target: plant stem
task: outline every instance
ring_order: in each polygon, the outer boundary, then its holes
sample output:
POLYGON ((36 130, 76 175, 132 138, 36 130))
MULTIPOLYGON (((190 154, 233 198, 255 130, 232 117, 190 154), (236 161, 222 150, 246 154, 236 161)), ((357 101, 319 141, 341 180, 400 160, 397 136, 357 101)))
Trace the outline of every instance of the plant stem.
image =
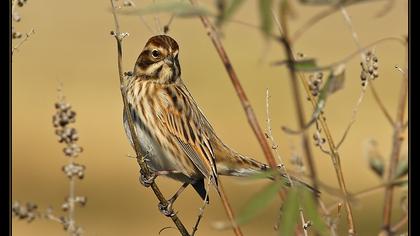
MULTIPOLYGON (((277 168, 277 164, 273 154, 269 145, 260 126, 257 118, 253 109, 243 88, 231 63, 213 25, 206 16, 199 16, 205 28, 223 63, 241 103, 246 115, 248 121, 261 147, 269 165, 272 168, 277 168)), ((190 0, 191 4, 196 4, 196 0, 190 0)))
POLYGON ((374 98, 381 110, 385 116, 388 122, 393 126, 394 124, 394 122, 390 114, 387 110, 385 106, 379 96, 375 88, 373 83, 371 83, 370 88, 374 97, 374 98))
MULTIPOLYGON (((386 178, 387 181, 390 182, 394 179, 395 172, 398 165, 401 148, 403 141, 403 131, 404 119, 408 90, 407 84, 408 80, 405 73, 401 81, 401 85, 398 105, 397 106, 397 112, 395 120, 393 127, 392 147, 391 156, 386 178)), ((390 224, 391 224, 392 209, 393 201, 393 195, 394 185, 386 186, 385 193, 383 213, 383 229, 382 233, 385 235, 391 235, 392 233, 390 224)))
MULTIPOLYGON (((303 130, 305 126, 304 112, 302 102, 300 98, 301 96, 298 84, 297 76, 294 64, 295 60, 290 42, 288 38, 288 30, 287 25, 284 18, 280 21, 273 12, 273 17, 277 24, 280 33, 282 37, 280 41, 286 53, 287 59, 289 76, 291 81, 293 95, 293 99, 295 104, 296 109, 296 113, 298 120, 298 124, 301 130, 303 130)), ((306 161, 309 167, 309 175, 312 181, 313 187, 318 190, 318 177, 313 158, 313 155, 310 147, 309 142, 308 136, 306 130, 302 134, 302 144, 306 161)), ((314 199, 316 199, 316 193, 314 193, 314 199)))
MULTIPOLYGON (((67 229, 69 235, 73 235, 73 234, 75 230, 75 189, 75 183, 74 176, 71 176, 70 180, 69 181, 69 196, 68 201, 69 205, 68 216, 68 220, 69 224, 68 231, 67 229)), ((73 157, 71 157, 70 160, 71 165, 73 165, 73 157)))
MULTIPOLYGON (((348 193, 345 183, 344 177, 341 166, 339 154, 337 150, 323 114, 320 114, 318 119, 326 136, 330 150, 331 157, 341 191, 345 198, 345 204, 347 215, 347 219, 349 227, 348 232, 349 235, 355 235, 356 233, 354 222, 352 209, 348 197, 347 199, 348 193)), ((281 14, 282 19, 279 22, 280 29, 282 34, 281 42, 286 52, 288 57, 289 66, 289 72, 292 79, 292 88, 298 91, 297 80, 297 74, 294 65, 294 58, 287 31, 286 16, 285 14, 281 14)), ((310 101, 315 109, 317 105, 315 99, 311 94, 309 87, 303 75, 300 75, 301 82, 304 87, 308 97, 310 98, 310 101)), ((299 92, 295 92, 295 98, 297 97, 299 101, 299 92)), ((295 104, 300 104, 297 100, 295 104)), ((304 121, 302 125, 305 125, 304 121)))
POLYGON ((233 230, 236 236, 242 236, 243 234, 240 228, 236 223, 235 220, 235 216, 224 189, 222 184, 220 180, 218 188, 222 201, 222 203, 230 221, 233 227, 233 230))
MULTIPOLYGON (((124 83, 124 78, 122 62, 122 41, 126 34, 121 34, 120 31, 119 22, 115 10, 114 0, 109 0, 111 1, 112 11, 113 16, 115 25, 115 30, 114 35, 117 43, 118 59, 118 68, 120 83, 120 87, 124 108, 133 142, 136 154, 136 158, 141 170, 145 175, 149 175, 150 172, 146 164, 141 156, 141 150, 140 143, 136 134, 133 123, 132 116, 130 115, 130 111, 128 107, 128 102, 126 97, 126 93, 124 83)), ((176 214, 170 215, 170 217, 178 229, 182 236, 186 236, 190 235, 181 221, 176 214)), ((154 181, 151 185, 152 190, 160 202, 164 205, 168 205, 168 201, 166 200, 155 182, 154 181)))

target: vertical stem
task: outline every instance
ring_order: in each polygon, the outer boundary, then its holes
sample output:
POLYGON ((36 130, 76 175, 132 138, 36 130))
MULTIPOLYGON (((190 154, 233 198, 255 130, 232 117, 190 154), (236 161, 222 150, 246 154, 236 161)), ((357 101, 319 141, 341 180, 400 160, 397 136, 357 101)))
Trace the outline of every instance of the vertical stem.
MULTIPOLYGON (((336 147, 323 115, 321 113, 318 119, 325 133, 328 144, 330 149, 331 157, 336 173, 337 179, 342 193, 345 197, 345 204, 347 215, 347 220, 349 225, 348 234, 351 235, 355 235, 356 233, 354 222, 352 209, 348 197, 348 192, 345 183, 344 176, 342 170, 340 161, 340 157, 336 147)), ((297 109, 298 116, 302 115, 302 119, 299 118, 299 125, 303 120, 303 115, 302 106, 300 100, 299 101, 300 96, 298 88, 297 79, 297 74, 294 65, 294 61, 295 61, 292 50, 288 35, 288 30, 286 20, 286 14, 281 14, 282 19, 278 23, 280 32, 282 35, 281 42, 286 52, 288 59, 288 66, 289 72, 291 79, 292 84, 292 88, 294 91, 295 102, 297 109)), ((314 108, 318 105, 317 104, 314 98, 311 94, 308 86, 303 76, 301 76, 301 81, 310 100, 314 108)), ((303 145, 306 150, 305 143, 304 141, 303 145)), ((307 147, 309 151, 309 144, 307 147)), ((303 121, 303 125, 305 124, 303 121)))
MULTIPOLYGON (((397 108, 397 113, 395 121, 393 128, 393 135, 392 139, 393 144, 391 153, 391 157, 389 165, 387 172, 386 180, 390 183, 393 179, 395 174, 396 169, 398 165, 401 148, 403 141, 403 126, 405 110, 408 91, 407 82, 408 82, 406 74, 404 72, 404 76, 401 82, 401 86, 400 91, 399 100, 397 108)), ((383 228, 382 235, 392 235, 391 228, 392 207, 393 203, 393 195, 394 185, 388 185, 385 190, 384 206, 383 211, 383 228)))
POLYGON ((230 221, 233 227, 234 232, 236 236, 242 236, 243 234, 240 228, 236 223, 234 219, 235 219, 235 216, 229 201, 225 192, 222 184, 220 180, 219 182, 219 186, 218 187, 219 191, 222 201, 222 203, 224 207, 230 221))
MULTIPOLYGON (((278 29, 282 36, 281 42, 287 56, 289 77, 290 77, 293 95, 293 99, 295 104, 296 110, 295 110, 298 120, 298 124, 301 130, 303 130, 305 126, 305 122, 304 117, 305 116, 303 107, 302 102, 300 98, 301 96, 298 84, 297 76, 294 64, 294 56, 292 51, 292 47, 289 39, 288 32, 288 28, 284 18, 281 22, 273 11, 273 16, 278 26, 278 29)), ((302 134, 302 145, 306 161, 309 168, 309 174, 314 188, 318 190, 318 177, 314 161, 313 160, 313 155, 309 143, 309 141, 306 130, 302 134)), ((313 197, 316 198, 316 195, 313 197)))
MULTIPOLYGON (((141 154, 141 147, 133 125, 134 123, 127 104, 128 104, 126 93, 124 85, 124 78, 122 62, 122 41, 125 35, 120 32, 120 28, 118 19, 115 11, 116 7, 115 8, 114 0, 110 0, 111 4, 115 27, 115 31, 113 34, 116 40, 117 45, 118 59, 118 70, 120 82, 120 89, 123 102, 124 111, 126 115, 131 135, 133 142, 134 149, 136 153, 137 161, 140 167, 142 172, 146 175, 150 174, 148 167, 144 161, 141 154)), ((176 214, 169 216, 176 226, 179 231, 181 235, 186 236, 191 236, 190 235, 181 221, 176 214)), ((163 195, 155 182, 153 182, 150 186, 158 199, 163 205, 168 205, 168 202, 163 195)))
MULTIPOLYGON (((67 230, 69 235, 73 235, 73 234, 75 230, 75 189, 75 182, 73 174, 70 178, 69 183, 69 196, 68 200, 69 206, 68 216, 69 224, 68 230, 67 230)), ((70 158, 70 162, 72 166, 73 164, 73 158, 70 158)))
MULTIPOLYGON (((243 88, 232 65, 228 56, 227 55, 214 27, 207 17, 203 16, 199 16, 202 22, 204 27, 207 31, 207 33, 216 49, 222 61, 229 76, 246 114, 248 121, 262 149, 268 163, 271 168, 277 168, 277 164, 273 154, 270 147, 258 122, 258 120, 243 88)), ((194 5, 196 4, 196 0, 189 0, 194 5)))

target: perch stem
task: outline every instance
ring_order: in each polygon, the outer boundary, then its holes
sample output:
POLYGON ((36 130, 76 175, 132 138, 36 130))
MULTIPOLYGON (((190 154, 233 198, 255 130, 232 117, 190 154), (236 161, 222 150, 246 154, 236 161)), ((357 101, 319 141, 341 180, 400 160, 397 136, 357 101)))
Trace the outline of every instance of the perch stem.
MULTIPOLYGON (((130 111, 128 107, 128 102, 126 97, 126 93, 124 85, 124 78, 122 62, 122 41, 125 35, 120 33, 120 28, 118 18, 115 11, 116 7, 115 8, 114 0, 110 0, 111 2, 113 18, 114 18, 115 28, 114 36, 116 40, 117 45, 118 57, 118 68, 120 83, 120 87, 124 108, 133 142, 137 158, 136 158, 141 170, 144 174, 149 175, 150 171, 147 166, 143 159, 141 153, 141 147, 134 128, 132 117, 130 114, 130 111)), ((181 221, 176 214, 172 214, 170 217, 176 226, 180 233, 184 236, 190 236, 190 235, 181 221)), ((163 195, 154 180, 151 186, 152 190, 160 202, 160 203, 164 205, 168 205, 168 202, 163 195)))

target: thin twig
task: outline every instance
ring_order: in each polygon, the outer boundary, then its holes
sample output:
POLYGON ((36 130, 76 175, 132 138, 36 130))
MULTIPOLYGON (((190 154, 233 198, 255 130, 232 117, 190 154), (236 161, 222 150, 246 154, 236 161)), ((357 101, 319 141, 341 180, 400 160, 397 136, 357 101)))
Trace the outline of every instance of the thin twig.
POLYGON ((14 52, 20 48, 18 47, 20 47, 27 41, 28 41, 31 36, 31 35, 35 33, 34 28, 32 28, 29 32, 25 34, 25 37, 18 42, 12 49, 12 56, 14 52))
MULTIPOLYGON (((271 168, 277 168, 277 164, 275 160, 274 156, 261 128, 258 122, 258 120, 242 86, 221 42, 212 23, 204 16, 199 16, 207 32, 221 59, 230 78, 236 92, 239 98, 249 123, 263 151, 268 163, 271 168)), ((194 4, 196 4, 196 0, 189 0, 194 4)))
MULTIPOLYGON (((368 79, 363 87, 362 85, 362 89, 357 102, 352 112, 352 117, 348 125, 347 126, 345 131, 342 137, 338 143, 336 148, 339 149, 339 148, 344 141, 352 126, 355 122, 356 120, 356 116, 360 106, 366 93, 366 89, 369 85, 368 79)), ((349 15, 346 10, 342 5, 340 9, 344 19, 345 19, 346 24, 351 32, 353 40, 359 50, 362 49, 358 36, 356 32, 353 28, 353 26, 349 15)), ((365 55, 361 52, 361 57, 362 61, 365 61, 365 55)))
MULTIPOLYGON (((252 108, 240 83, 232 66, 229 59, 213 26, 206 16, 200 16, 201 21, 218 53, 223 62, 228 73, 241 101, 244 108, 247 114, 248 120, 253 128, 253 130, 261 144, 266 144, 263 146, 266 157, 271 157, 269 164, 275 168, 276 164, 274 158, 261 130, 259 126, 252 108)), ((228 216, 229 220, 232 224, 234 233, 238 236, 243 235, 241 229, 235 222, 234 214, 223 188, 220 184, 219 186, 219 191, 223 205, 228 216)), ((194 0, 190 0, 192 5, 197 5, 197 2, 194 0)))
MULTIPOLYGON (((278 145, 275 139, 274 138, 272 131, 271 120, 269 110, 269 100, 270 96, 269 94, 269 90, 267 87, 266 94, 266 106, 267 132, 267 136, 270 140, 275 153, 280 164, 279 166, 284 172, 284 174, 288 180, 292 188, 295 186, 289 174, 282 158, 278 151, 278 145)), ((308 235, 307 230, 305 227, 305 221, 304 217, 303 210, 301 207, 300 210, 299 210, 302 222, 302 228, 305 236, 307 236, 308 235)))
MULTIPOLYGON (((394 181, 377 185, 373 187, 370 187, 366 189, 362 190, 352 194, 350 194, 350 198, 352 199, 365 197, 370 195, 383 189, 389 186, 396 186, 402 183, 408 181, 406 180, 394 180, 394 181)), ((327 207, 327 210, 330 211, 334 209, 341 201, 342 203, 342 199, 339 200, 327 207)))
MULTIPOLYGON (((339 66, 347 63, 356 56, 366 51, 370 48, 379 44, 390 41, 394 41, 398 42, 402 45, 405 45, 405 40, 401 37, 386 37, 381 39, 380 39, 373 42, 354 51, 349 54, 342 59, 334 62, 327 65, 321 66, 312 67, 304 68, 299 68, 300 73, 301 72, 317 72, 321 71, 330 70, 339 66)), ((283 65, 288 63, 288 61, 281 61, 279 62, 275 62, 271 64, 274 66, 279 65, 283 65)))
POLYGON ((373 82, 370 86, 370 88, 374 97, 375 100, 381 110, 385 116, 388 122, 389 122, 391 126, 392 124, 393 126, 394 122, 390 114, 386 108, 384 104, 380 98, 375 88, 373 82))
POLYGON ((278 151, 278 145, 272 133, 271 118, 270 119, 269 106, 269 100, 270 96, 269 94, 269 90, 267 87, 266 94, 266 106, 267 132, 267 136, 270 140, 272 145, 272 148, 274 151, 280 164, 279 165, 282 170, 283 168, 284 173, 286 176, 292 188, 294 185, 294 184, 289 174, 282 158, 278 151))
POLYGON ((297 30, 295 32, 290 38, 291 42, 293 43, 312 27, 318 23, 323 19, 329 16, 339 10, 341 6, 348 6, 356 4, 370 3, 374 1, 383 1, 381 0, 372 0, 368 1, 362 0, 349 0, 347 1, 340 1, 336 4, 327 9, 322 11, 318 13, 312 17, 297 30))
POLYGON ((408 220, 408 214, 405 214, 395 225, 391 227, 391 232, 396 232, 402 227, 407 224, 408 220))
POLYGON ((241 229, 235 220, 235 216, 229 201, 227 197, 226 193, 220 180, 219 178, 218 192, 219 191, 221 197, 222 203, 229 219, 230 223, 232 224, 233 230, 236 236, 243 236, 241 229))
POLYGON ((302 229, 304 233, 304 236, 308 236, 307 228, 305 226, 306 222, 304 216, 302 207, 301 209, 300 207, 299 212, 302 224, 302 229))
MULTIPOLYGON (((387 172, 386 179, 389 182, 393 180, 396 169, 398 165, 401 148, 403 141, 403 137, 402 139, 404 120, 405 112, 408 93, 408 78, 406 73, 403 73, 403 77, 401 81, 400 95, 398 99, 397 112, 395 120, 393 127, 392 148, 390 161, 387 172)), ((393 195, 394 185, 386 186, 383 213, 383 220, 382 233, 386 235, 392 234, 391 227, 391 222, 393 199, 393 195)))
MULTIPOLYGON (((325 117, 321 113, 319 116, 319 121, 324 132, 330 149, 331 157, 336 173, 339 185, 343 195, 347 196, 348 194, 341 165, 340 157, 335 145, 331 134, 327 125, 325 117)), ((288 60, 290 64, 289 68, 294 68, 294 59, 292 49, 290 46, 290 42, 288 39, 287 34, 287 30, 284 30, 286 25, 284 20, 280 21, 281 25, 282 23, 281 28, 286 32, 282 33, 287 36, 286 37, 283 36, 283 40, 281 41, 287 52, 289 56, 288 60)), ((347 215, 347 219, 349 226, 348 232, 350 236, 356 234, 353 215, 352 208, 348 199, 346 198, 345 204, 347 215)), ((310 91, 309 86, 306 81, 303 75, 299 74, 300 79, 302 84, 311 103, 315 110, 317 103, 315 99, 312 95, 310 91)), ((291 75, 296 79, 291 81, 297 81, 297 73, 291 73, 291 75)), ((281 15, 285 18, 284 14, 281 15)), ((292 69, 288 70, 293 72, 292 69)))
MULTIPOLYGON (((301 130, 305 127, 304 113, 303 106, 301 99, 300 90, 299 91, 297 76, 294 63, 295 59, 292 50, 291 46, 288 39, 288 29, 286 23, 283 18, 281 22, 277 17, 274 11, 272 15, 277 25, 282 38, 281 42, 285 51, 287 56, 289 76, 291 81, 294 101, 296 109, 296 114, 298 118, 298 124, 301 130)), ((314 188, 318 190, 318 177, 311 148, 310 149, 309 139, 305 131, 301 134, 302 140, 302 144, 305 158, 307 163, 309 167, 309 173, 314 188)), ((313 198, 316 199, 316 193, 314 192, 313 198)))
MULTIPOLYGON (((135 151, 137 156, 137 161, 140 167, 142 172, 146 175, 150 175, 150 172, 144 160, 141 156, 141 146, 135 131, 132 118, 128 105, 124 83, 124 78, 122 62, 122 39, 128 34, 120 33, 120 28, 118 19, 115 10, 114 0, 110 0, 112 8, 112 12, 114 20, 115 27, 115 31, 113 34, 115 38, 117 43, 118 59, 118 68, 120 83, 120 88, 123 102, 124 106, 124 110, 127 118, 128 124, 133 142, 135 151)), ((182 236, 188 236, 190 235, 181 221, 176 214, 172 214, 170 217, 175 224, 182 236)), ((154 180, 151 186, 154 193, 162 205, 167 206, 168 202, 163 195, 154 180)))
MULTIPOLYGON (((74 217, 75 213, 75 182, 74 177, 76 177, 72 175, 69 180, 69 196, 68 201, 69 205, 68 216, 69 224, 68 231, 69 235, 72 235, 75 230, 75 221, 74 217)), ((73 158, 70 158, 70 164, 73 164, 73 158)))

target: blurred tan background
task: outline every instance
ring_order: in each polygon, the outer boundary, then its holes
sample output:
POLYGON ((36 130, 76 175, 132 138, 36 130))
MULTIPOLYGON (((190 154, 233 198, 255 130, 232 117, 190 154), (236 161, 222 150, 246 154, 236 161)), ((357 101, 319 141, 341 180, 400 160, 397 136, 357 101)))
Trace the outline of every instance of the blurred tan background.
MULTIPOLYGON (((65 96, 77 113, 75 126, 80 134, 79 144, 84 147, 84 151, 77 161, 87 167, 85 179, 76 183, 77 194, 87 196, 87 206, 76 210, 77 223, 85 229, 87 235, 158 235, 160 228, 174 225, 157 211, 157 201, 151 191, 141 186, 138 181, 139 168, 135 160, 126 156, 133 153, 126 139, 122 125, 122 108, 117 69, 115 39, 108 33, 115 28, 108 1, 30 1, 18 10, 22 16, 22 22, 15 25, 17 31, 26 32, 33 27, 36 33, 13 55, 13 157, 13 199, 21 202, 34 201, 42 210, 51 205, 59 214, 61 204, 68 192, 68 181, 61 169, 67 160, 62 153, 62 145, 56 142, 52 121, 59 80, 63 83, 65 96)), ((264 161, 260 148, 248 124, 230 81, 199 19, 181 19, 175 18, 169 34, 180 44, 180 59, 184 81, 222 139, 236 150, 264 161)), ((293 128, 297 126, 288 76, 286 67, 269 67, 270 62, 286 58, 281 47, 272 41, 267 45, 258 30, 230 22, 224 29, 225 36, 223 42, 262 126, 265 127, 265 92, 268 87, 271 92, 271 115, 274 134, 279 144, 280 152, 290 168, 291 144, 300 154, 299 139, 285 135, 279 128, 284 125, 293 128)), ((368 169, 363 149, 366 139, 375 138, 383 155, 388 160, 391 148, 392 130, 368 91, 357 116, 357 120, 340 150, 345 177, 351 193, 379 184, 379 179, 368 169)), ((318 58, 321 65, 338 60, 356 49, 344 20, 338 11, 307 32, 295 45, 295 50, 318 58)), ((361 41, 365 45, 383 37, 407 35, 407 1, 399 0, 385 17, 379 18, 374 17, 388 2, 381 1, 349 7, 348 11, 361 41)), ((345 88, 328 99, 326 114, 333 137, 338 141, 350 119, 361 89, 359 57, 355 57, 347 66, 345 88)), ((380 63, 380 77, 374 82, 384 102, 394 118, 401 75, 393 65, 404 65, 404 47, 394 42, 386 42, 375 47, 380 63)), ((359 235, 375 235, 380 228, 382 219, 383 190, 362 199, 354 207, 359 235)), ((148 38, 152 35, 138 17, 120 17, 122 30, 131 34, 124 41, 124 70, 131 70, 138 55, 148 38)), ((222 178, 235 211, 239 210, 251 196, 264 186, 264 181, 246 183, 236 179, 222 178)), ((277 199, 271 206, 243 229, 245 235, 277 235, 273 229, 280 203, 277 199)), ((61 225, 44 220, 37 220, 30 224, 13 219, 13 235, 65 235, 61 225)), ((210 226, 213 222, 227 219, 216 193, 212 191, 210 204, 201 223, 198 235, 234 235, 231 231, 218 232, 210 226)), ((202 202, 191 187, 174 205, 182 220, 191 228, 202 202)), ((312 146, 321 180, 333 186, 338 186, 331 160, 312 146)), ((291 21, 290 30, 294 31, 323 7, 302 7, 294 1, 297 18, 291 21)), ((255 1, 247 1, 234 18, 255 24, 259 24, 255 1)), ((180 183, 160 177, 158 183, 168 197, 179 187, 180 183)), ((394 221, 400 217, 399 198, 401 191, 396 191, 394 221)), ((160 235, 178 235, 174 229, 168 229, 160 235)), ((343 236, 347 223, 343 216, 340 226, 343 236)), ((146 20, 155 29, 152 16, 146 16, 146 20)), ((160 19, 164 24, 169 19, 168 15, 162 14, 160 19)), ((312 110, 305 101, 307 118, 312 110)), ((148 4, 152 1, 136 1, 138 5, 148 4)), ((212 5, 213 1, 206 0, 207 5, 212 5)), ((402 152, 408 151, 405 143, 402 152)), ((326 197, 328 203, 332 198, 326 197)))

